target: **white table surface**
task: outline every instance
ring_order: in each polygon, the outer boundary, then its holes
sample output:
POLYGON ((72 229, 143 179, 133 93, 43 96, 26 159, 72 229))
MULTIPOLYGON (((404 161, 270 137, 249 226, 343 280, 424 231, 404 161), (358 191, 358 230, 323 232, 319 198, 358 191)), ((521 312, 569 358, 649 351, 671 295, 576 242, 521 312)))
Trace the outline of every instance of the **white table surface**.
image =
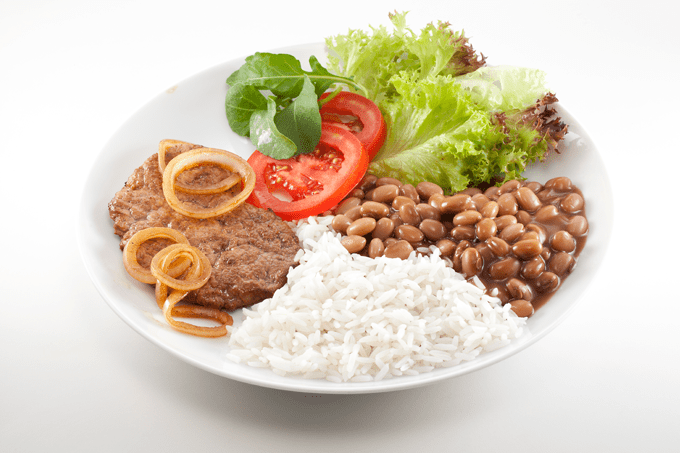
POLYGON ((602 452, 677 451, 680 446, 680 299, 677 288, 680 250, 677 229, 678 108, 679 41, 676 6, 666 0, 641 2, 449 1, 240 2, 139 0, 114 2, 3 0, 0 4, 0 207, 0 232, 0 452, 67 451, 405 451, 602 452), (545 338, 515 356, 480 371, 423 388, 363 396, 314 395, 273 390, 231 381, 191 366, 142 338, 113 313, 89 280, 76 245, 75 223, 84 180, 100 149, 123 122, 148 100, 193 74, 229 59, 280 46, 321 41, 324 37, 374 25, 389 25, 387 13, 410 9, 409 24, 416 30, 429 21, 446 20, 465 32, 490 63, 537 67, 547 71, 559 99, 590 133, 607 165, 615 199, 614 229, 608 253, 598 278, 567 320, 545 338))

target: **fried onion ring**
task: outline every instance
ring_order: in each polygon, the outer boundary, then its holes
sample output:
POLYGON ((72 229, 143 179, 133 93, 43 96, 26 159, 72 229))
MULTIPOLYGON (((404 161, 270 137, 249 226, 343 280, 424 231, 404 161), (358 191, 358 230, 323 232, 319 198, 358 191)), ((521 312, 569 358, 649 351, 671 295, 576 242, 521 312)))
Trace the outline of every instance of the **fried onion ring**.
MULTIPOLYGON (((248 163, 240 157, 230 152, 209 148, 198 148, 183 153, 174 158, 168 163, 163 172, 163 181, 162 186, 165 198, 170 206, 176 211, 187 216, 200 219, 209 218, 229 212, 245 202, 252 192, 255 184, 255 173, 248 163), (175 193, 179 189, 176 179, 184 171, 206 164, 219 166, 238 175, 241 182, 241 191, 233 197, 217 206, 210 208, 204 208, 182 202, 175 193)), ((234 178, 229 177, 219 184, 226 187, 225 181, 233 184, 226 189, 230 188, 237 183, 234 178)))
MULTIPOLYGON (((152 273, 150 269, 145 268, 140 265, 137 259, 137 252, 142 244, 147 241, 153 239, 169 239, 176 243, 187 244, 189 243, 185 236, 178 231, 170 228, 156 227, 151 227, 139 231, 132 236, 125 245, 123 252, 123 260, 124 266, 127 271, 132 277, 141 282, 151 284, 156 283, 157 279, 152 273)), ((176 277, 185 271, 188 267, 190 263, 185 260, 170 263, 174 265, 168 267, 168 274, 176 277)))
POLYGON ((227 334, 226 325, 233 325, 233 319, 229 314, 217 309, 195 305, 177 305, 191 290, 200 288, 210 278, 211 268, 209 260, 198 248, 183 244, 175 244, 165 248, 155 255, 151 265, 151 271, 157 279, 155 291, 156 302, 161 309, 168 324, 175 329, 181 332, 203 337, 219 337, 227 334), (191 263, 190 267, 182 279, 172 277, 166 273, 178 259, 188 259, 191 263), (175 317, 208 319, 219 323, 219 325, 211 327, 200 326, 176 320, 175 317))
POLYGON ((157 302, 160 306, 166 320, 171 327, 181 332, 201 337, 208 337, 212 338, 224 336, 228 333, 226 326, 233 325, 233 318, 227 313, 215 308, 193 305, 176 305, 188 293, 183 291, 172 289, 159 281, 156 286, 155 294, 157 302), (209 319, 220 324, 216 326, 200 326, 178 320, 173 317, 209 319))
MULTIPOLYGON (((238 183, 241 179, 240 175, 234 174, 217 183, 207 186, 199 188, 184 185, 179 182, 175 182, 175 190, 190 194, 199 195, 205 195, 221 193, 230 189, 238 183)), ((159 142, 158 159, 160 172, 163 173, 167 165, 166 160, 166 155, 169 148, 182 145, 186 145, 197 146, 190 143, 177 140, 166 139, 159 142)))
POLYGON ((201 287, 207 282, 210 277, 212 269, 211 264, 205 254, 199 249, 188 244, 178 243, 166 247, 157 253, 153 258, 151 262, 150 270, 155 279, 173 289, 184 291, 189 291, 197 289, 201 287), (167 272, 179 260, 189 260, 190 267, 184 278, 180 279, 174 277, 167 272))

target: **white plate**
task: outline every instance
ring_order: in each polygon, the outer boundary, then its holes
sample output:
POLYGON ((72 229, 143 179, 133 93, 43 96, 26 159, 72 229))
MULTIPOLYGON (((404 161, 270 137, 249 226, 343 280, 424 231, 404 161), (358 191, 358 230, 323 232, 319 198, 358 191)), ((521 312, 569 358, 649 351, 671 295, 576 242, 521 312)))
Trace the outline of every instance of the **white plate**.
MULTIPOLYGON (((108 214, 107 205, 135 168, 156 151, 160 140, 170 138, 228 150, 247 158, 254 149, 248 140, 233 133, 228 126, 224 109, 226 78, 243 64, 244 59, 237 59, 201 72, 156 97, 131 117, 113 136, 98 156, 85 185, 79 217, 79 245, 85 265, 96 287, 113 311, 142 336, 183 360, 205 370, 235 380, 266 387, 302 392, 346 394, 384 392, 426 385, 481 369, 509 357, 537 341, 558 325, 584 295, 603 259, 612 227, 612 194, 605 167, 593 143, 573 117, 560 106, 560 114, 569 125, 570 131, 563 151, 546 162, 531 168, 527 173, 528 178, 542 182, 554 176, 568 176, 581 188, 586 198, 590 232, 587 244, 579 259, 577 267, 552 299, 528 321, 528 334, 506 347, 457 366, 416 376, 400 377, 372 383, 333 383, 329 381, 276 376, 272 371, 234 363, 224 358, 228 350, 227 339, 204 339, 178 333, 162 322, 150 288, 130 278, 124 269, 119 243, 108 214)), ((312 54, 325 61, 325 48, 321 43, 284 48, 275 51, 295 55, 305 64, 312 54)), ((235 327, 241 324, 240 311, 235 313, 235 327)))

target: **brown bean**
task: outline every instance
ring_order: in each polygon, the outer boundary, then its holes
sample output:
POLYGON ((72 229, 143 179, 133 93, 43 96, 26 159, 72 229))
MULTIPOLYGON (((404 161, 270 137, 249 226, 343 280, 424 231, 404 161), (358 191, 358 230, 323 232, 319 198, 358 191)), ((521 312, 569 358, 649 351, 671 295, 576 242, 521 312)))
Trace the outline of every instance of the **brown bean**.
POLYGON ((401 187, 402 183, 402 182, 395 178, 389 177, 381 177, 376 180, 376 187, 377 187, 390 184, 392 185, 396 185, 397 187, 401 187))
POLYGON ((441 207, 440 209, 442 213, 451 213, 456 214, 466 210, 473 209, 474 205, 470 196, 466 194, 457 194, 451 196, 445 197, 441 203, 441 207))
POLYGON ((537 232, 535 231, 525 231, 517 240, 517 241, 530 240, 536 241, 540 243, 539 236, 537 232))
POLYGON ((522 268, 520 274, 524 279, 528 280, 532 280, 538 277, 545 269, 545 262, 541 256, 537 256, 523 263, 522 268))
POLYGON ((397 239, 404 240, 412 244, 416 244, 423 241, 424 235, 422 231, 416 227, 412 225, 408 225, 404 224, 399 226, 395 228, 395 236, 397 239))
POLYGON ((488 197, 489 199, 493 201, 497 200, 500 195, 501 195, 500 190, 500 188, 496 186, 491 186, 484 191, 484 195, 488 197))
POLYGON ((499 212, 499 207, 497 201, 490 201, 484 205, 479 211, 480 211, 483 217, 488 218, 492 218, 492 219, 497 217, 499 212))
POLYGON ((569 233, 574 237, 580 237, 584 235, 588 232, 588 223, 585 217, 580 215, 578 215, 569 219, 566 225, 565 230, 569 233))
POLYGON ((442 239, 436 242, 436 246, 441 252, 442 256, 450 256, 454 253, 456 246, 454 242, 449 239, 442 239))
POLYGON ((392 221, 395 229, 398 226, 403 224, 403 222, 398 212, 392 212, 388 218, 390 218, 392 221))
POLYGON ((374 231, 377 223, 376 219, 371 217, 363 217, 356 220, 349 225, 346 230, 346 234, 349 236, 351 235, 364 236, 374 231))
POLYGON ((509 215, 515 215, 518 211, 518 205, 517 201, 515 197, 512 193, 504 193, 500 195, 497 201, 499 208, 498 216, 509 215))
POLYGON ((341 214, 335 216, 332 221, 331 226, 334 231, 342 234, 346 234, 347 228, 352 222, 347 216, 341 214))
POLYGON ((484 263, 489 263, 495 260, 496 258, 495 254, 494 254, 489 246, 487 242, 480 242, 475 245, 475 247, 482 258, 484 263))
POLYGON ((542 203, 550 202, 558 197, 555 193, 555 192, 550 189, 546 188, 544 188, 544 189, 536 193, 537 196, 542 203))
POLYGON ((537 240, 542 244, 546 241, 547 233, 544 227, 538 224, 534 223, 531 223, 526 226, 526 231, 529 232, 535 232, 537 236, 537 240))
POLYGON ((420 203, 421 199, 419 194, 414 186, 410 184, 403 184, 399 189, 399 195, 406 196, 412 200, 416 203, 420 203))
POLYGON ((467 225, 474 225, 482 219, 482 214, 475 210, 466 210, 459 213, 454 216, 453 222, 454 226, 467 225))
POLYGON ((553 250, 560 252, 565 252, 569 253, 574 251, 576 247, 576 242, 572 235, 566 231, 557 231, 550 239, 550 244, 553 250))
POLYGON ((472 200, 475 206, 475 209, 481 212, 481 209, 487 204, 491 201, 487 196, 482 193, 477 193, 479 194, 472 195, 472 200))
POLYGON ((544 246, 542 251, 540 255, 543 259, 543 260, 547 262, 551 257, 552 255, 552 253, 549 247, 544 246))
POLYGON ((383 203, 372 201, 365 201, 361 206, 361 212, 362 216, 367 217, 372 217, 376 219, 382 218, 388 216, 390 211, 388 206, 383 203))
POLYGON ((357 253, 361 251, 365 247, 366 243, 366 238, 362 236, 352 235, 350 236, 344 236, 341 240, 342 245, 351 253, 357 253))
POLYGON ((412 246, 408 241, 402 240, 398 240, 393 243, 386 245, 383 256, 390 258, 394 258, 407 259, 413 250, 414 250, 412 246))
POLYGON ((443 195, 444 193, 443 189, 438 185, 431 182, 425 181, 417 184, 416 187, 417 192, 422 200, 428 200, 432 195, 437 194, 443 195))
POLYGON ((498 235, 502 239, 509 243, 515 242, 524 232, 525 228, 523 224, 519 223, 514 224, 510 225, 503 229, 498 235))
POLYGON ((499 232, 500 231, 501 231, 509 226, 517 223, 517 219, 515 216, 511 215, 505 215, 498 217, 494 218, 494 220, 497 226, 499 232))
POLYGON ((413 225, 415 226, 419 224, 421 220, 420 216, 417 211, 415 206, 412 202, 407 204, 402 205, 399 209, 399 215, 403 222, 408 225, 413 225))
POLYGON ((462 193, 470 195, 472 197, 479 194, 483 194, 482 190, 478 188, 474 187, 469 187, 459 192, 460 193, 462 193))
POLYGON ((528 212, 523 210, 519 210, 517 214, 515 216, 518 222, 521 223, 526 226, 532 221, 532 217, 528 212))
POLYGON ((400 196, 395 197, 391 203, 392 208, 397 211, 404 205, 409 204, 415 205, 414 201, 408 197, 402 195, 398 195, 400 196))
POLYGON ((446 198, 446 196, 442 194, 433 194, 430 198, 429 196, 427 203, 434 207, 436 209, 440 211, 443 203, 446 198))
POLYGON ((576 263, 576 262, 573 256, 565 252, 558 252, 551 257, 548 266, 549 270, 561 277, 568 275, 573 269, 576 263))
POLYGON ((380 239, 384 241, 391 236, 393 232, 395 227, 394 222, 392 219, 386 217, 378 220, 374 229, 372 233, 372 237, 380 239))
POLYGON ((386 247, 395 243, 399 241, 395 238, 393 237, 389 237, 385 239, 384 238, 383 242, 385 246, 386 247))
POLYGON ((474 226, 468 225, 461 225, 455 227, 451 230, 450 235, 453 240, 458 241, 466 240, 470 241, 475 239, 476 233, 474 226))
POLYGON ((546 182, 544 188, 551 189, 562 192, 567 191, 571 191, 573 187, 571 180, 567 177, 561 176, 563 177, 558 177, 550 179, 546 182))
POLYGON ((375 188, 374 188, 365 192, 363 200, 366 201, 372 201, 373 199, 373 193, 375 192, 375 188))
POLYGON ((540 183, 536 181, 530 181, 525 183, 524 187, 528 188, 534 192, 535 193, 537 193, 543 189, 543 185, 540 183))
POLYGON ((510 193, 515 191, 519 188, 521 187, 521 182, 517 180, 509 180, 501 185, 499 188, 499 192, 502 196, 502 194, 510 193))
POLYGON ((515 197, 520 207, 528 212, 534 212, 540 208, 542 204, 536 195, 530 188, 526 187, 520 187, 515 194, 515 197))
POLYGON ((513 257, 508 257, 491 264, 488 269, 489 276, 495 280, 503 280, 514 277, 519 273, 521 266, 520 261, 513 257))
POLYGON ((399 187, 393 184, 387 184, 376 187, 373 191, 371 199, 374 201, 384 203, 390 204, 399 194, 399 187))
POLYGON ((349 197, 344 200, 339 204, 335 214, 344 214, 350 209, 361 204, 361 199, 357 197, 349 197))
POLYGON ((361 206, 357 205, 345 211, 344 215, 350 219, 352 221, 357 220, 357 219, 362 217, 361 206))
POLYGON ((510 246, 502 239, 494 237, 487 240, 487 243, 492 251, 496 256, 501 257, 506 256, 510 251, 510 246))
POLYGON ((462 262, 461 260, 463 252, 467 249, 471 247, 471 242, 464 240, 459 242, 453 254, 453 267, 456 272, 462 272, 462 262))
POLYGON ((513 245, 512 250, 514 255, 525 261, 540 255, 544 246, 536 240, 526 239, 517 242, 513 245))
POLYGON ((555 291, 559 286, 561 282, 559 276, 552 272, 547 272, 542 273, 536 280, 536 287, 539 292, 545 293, 549 293, 555 291))
POLYGON ((362 178, 362 180, 360 183, 357 187, 366 192, 371 189, 375 188, 376 182, 378 178, 375 175, 367 174, 362 178))
POLYGON ((571 193, 560 201, 560 208, 564 211, 570 214, 574 214, 582 210, 585 204, 583 197, 577 193, 571 193))
POLYGON ((559 215, 559 211, 556 206, 552 205, 545 205, 537 211, 535 216, 535 220, 540 223, 550 223, 553 219, 559 215))
POLYGON ((531 317, 534 313, 534 308, 530 301, 522 299, 517 299, 509 302, 512 310, 518 317, 531 317))
POLYGON ((351 196, 356 198, 363 199, 365 196, 365 192, 362 190, 358 188, 356 188, 351 192, 351 196))
POLYGON ((423 219, 428 219, 437 220, 437 221, 441 219, 441 212, 430 205, 426 203, 420 203, 416 205, 416 209, 422 220, 423 219))
POLYGON ((382 256, 384 254, 385 246, 382 240, 378 238, 373 238, 370 242, 368 248, 368 255, 370 258, 374 258, 382 256))
POLYGON ((430 219, 424 219, 419 225, 419 229, 423 232, 424 236, 429 240, 435 242, 445 237, 447 233, 447 230, 442 223, 436 220, 430 219))
POLYGON ((507 282, 506 286, 511 296, 516 299, 523 299, 529 301, 531 301, 533 297, 533 293, 530 286, 521 280, 517 278, 512 278, 507 282))
POLYGON ((462 252, 461 259, 461 269, 466 278, 470 278, 475 275, 476 275, 482 270, 483 266, 483 261, 477 249, 473 247, 469 247, 462 252))
POLYGON ((492 219, 488 218, 484 218, 477 223, 475 227, 477 237, 480 241, 484 241, 490 238, 495 236, 497 232, 497 228, 496 224, 492 219))

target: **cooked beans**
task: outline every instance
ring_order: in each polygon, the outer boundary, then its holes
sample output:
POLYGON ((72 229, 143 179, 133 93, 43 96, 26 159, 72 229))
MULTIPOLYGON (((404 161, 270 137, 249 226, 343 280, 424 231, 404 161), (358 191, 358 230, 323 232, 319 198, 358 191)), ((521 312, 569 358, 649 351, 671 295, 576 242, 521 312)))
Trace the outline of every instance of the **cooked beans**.
POLYGON ((374 218, 370 217, 363 217, 352 222, 346 229, 346 234, 349 236, 355 235, 360 236, 364 236, 370 233, 375 229, 377 222, 374 218))
POLYGON ((334 230, 342 234, 347 234, 347 228, 352 224, 352 220, 348 217, 343 214, 339 214, 334 217, 331 225, 334 230))
POLYGON ((382 240, 378 238, 373 238, 370 242, 368 248, 368 256, 372 258, 380 257, 384 254, 385 246, 382 240))
POLYGON ((365 201, 361 206, 361 215, 365 217, 372 217, 376 219, 382 218, 388 216, 390 212, 389 207, 383 203, 378 202, 374 201, 365 201))
POLYGON ((405 259, 414 252, 421 254, 435 246, 454 269, 469 278, 477 276, 492 294, 497 294, 503 303, 510 303, 513 310, 520 316, 528 316, 545 303, 575 267, 577 258, 585 244, 589 227, 585 214, 585 201, 579 189, 566 177, 553 178, 543 185, 537 182, 508 181, 499 187, 493 186, 483 191, 475 187, 449 196, 436 184, 425 182, 416 185, 404 184, 393 178, 378 178, 369 174, 336 209, 332 227, 343 235, 343 243, 349 251, 375 258, 382 256, 405 259))
POLYGON ((382 218, 377 221, 375 229, 373 231, 373 237, 378 238, 384 241, 386 239, 392 236, 393 230, 394 232, 395 225, 393 220, 389 218, 382 218))
POLYGON ((386 203, 391 203, 399 194, 399 186, 392 184, 387 184, 376 188, 372 191, 372 200, 377 202, 386 203))
POLYGON ((410 254, 414 250, 411 244, 404 240, 397 240, 397 241, 386 246, 384 252, 384 257, 394 258, 407 259, 410 254))
POLYGON ((353 235, 349 236, 346 236, 342 238, 341 242, 344 247, 351 253, 356 253, 360 251, 365 247, 366 243, 366 238, 362 236, 353 235))

